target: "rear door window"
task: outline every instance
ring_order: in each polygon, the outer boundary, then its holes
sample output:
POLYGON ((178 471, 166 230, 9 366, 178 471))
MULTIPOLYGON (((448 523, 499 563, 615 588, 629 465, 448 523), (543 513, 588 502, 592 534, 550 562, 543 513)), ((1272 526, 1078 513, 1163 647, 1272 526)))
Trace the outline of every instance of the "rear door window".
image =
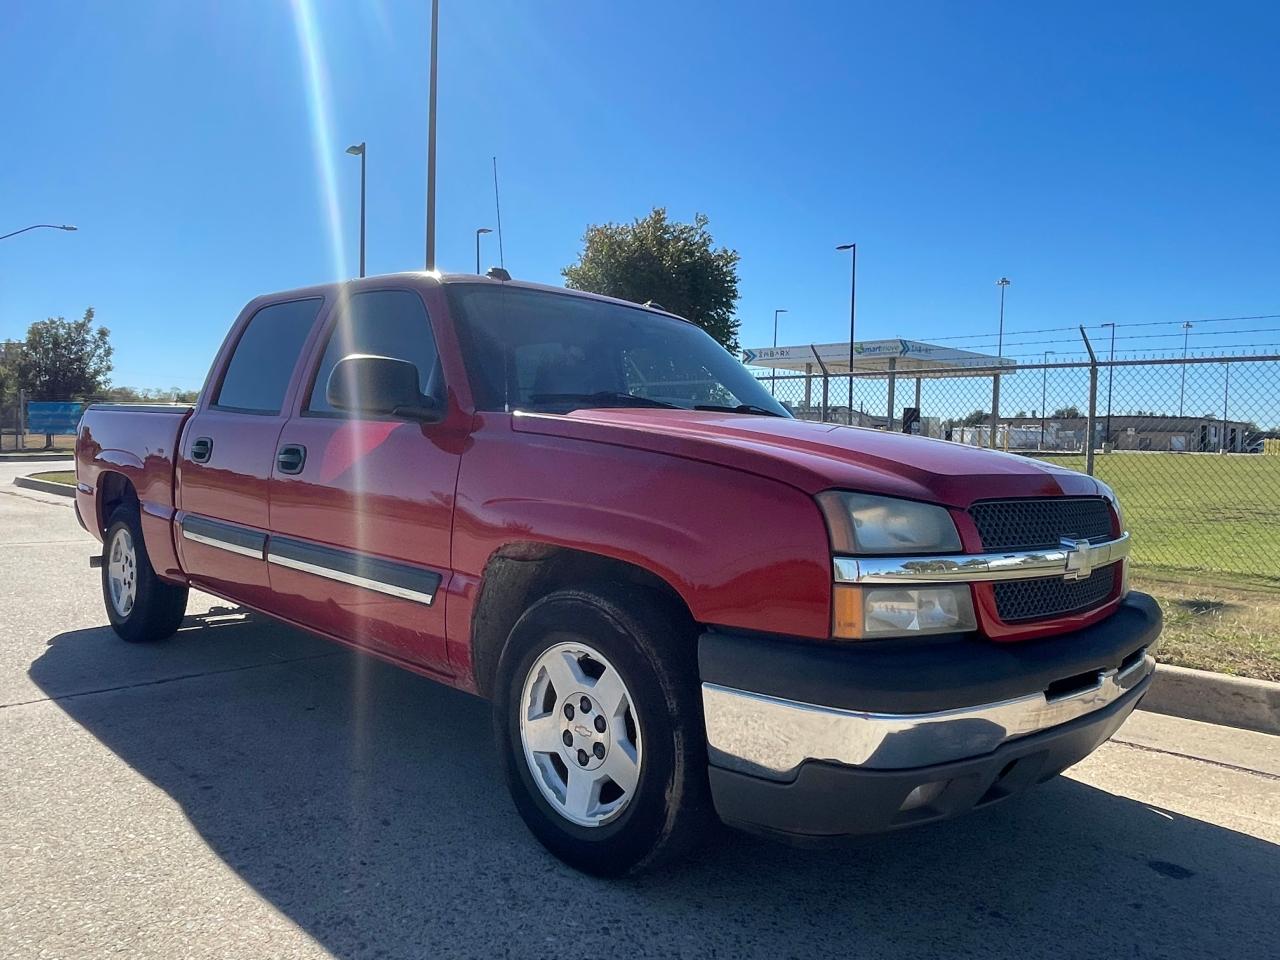
POLYGON ((256 414, 278 414, 282 408, 285 394, 302 347, 314 323, 322 303, 320 297, 266 305, 258 310, 248 322, 233 351, 214 402, 216 408, 256 414))

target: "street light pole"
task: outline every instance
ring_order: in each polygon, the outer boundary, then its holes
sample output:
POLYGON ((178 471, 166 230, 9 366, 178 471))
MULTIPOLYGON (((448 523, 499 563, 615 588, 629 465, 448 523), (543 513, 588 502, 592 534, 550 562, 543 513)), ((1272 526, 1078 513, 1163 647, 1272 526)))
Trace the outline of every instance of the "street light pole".
POLYGON ((1185 383, 1185 378, 1189 333, 1193 325, 1191 322, 1185 322, 1181 325, 1184 331, 1184 351, 1182 360, 1180 390, 1179 418, 1183 417, 1184 413, 1185 383))
POLYGON ((475 230, 475 252, 476 274, 481 275, 481 261, 480 238, 482 234, 487 234, 493 231, 489 228, 480 227, 475 230))
POLYGON ((997 370, 993 375, 993 389, 992 408, 990 420, 990 444, 993 449, 997 446, 997 434, 999 414, 1000 388, 1000 378, 999 367, 1002 359, 1003 337, 1003 329, 1006 289, 1012 282, 1006 277, 1001 277, 996 283, 1000 290, 998 337, 998 343, 996 359, 997 370))
POLYGON ((1114 348, 1116 323, 1102 323, 1102 327, 1111 327, 1108 378, 1108 392, 1106 422, 1106 444, 1112 444, 1112 425, 1111 421, 1112 411, 1112 389, 1114 369, 1114 348))
MULTIPOLYGON (((789 312, 784 308, 774 310, 773 327, 773 347, 777 348, 778 318, 779 314, 789 312)), ((776 367, 773 367, 773 372, 771 376, 771 395, 776 395, 776 367)))
POLYGON ((429 85, 427 180, 425 258, 425 270, 435 271, 436 263, 436 144, 437 90, 438 28, 439 0, 432 0, 431 11, 429 85))
POLYGON ((35 229, 46 228, 72 232, 77 231, 77 227, 73 225, 41 224, 34 224, 12 232, 0 236, 0 240, 6 239, 35 229))
POLYGON ((855 348, 856 302, 856 243, 837 245, 836 250, 841 251, 847 250, 851 252, 850 316, 848 366, 849 366, 848 395, 850 414, 849 423, 853 423, 853 378, 855 348))
POLYGON ((1040 441, 1039 448, 1043 452, 1045 448, 1045 444, 1047 389, 1047 359, 1048 355, 1057 353, 1052 350, 1045 350, 1044 354, 1042 370, 1042 401, 1040 410, 1041 418, 1041 422, 1040 441))
POLYGON ((773 327, 773 347, 777 348, 778 318, 779 314, 789 312, 784 308, 774 310, 773 327))
POLYGON ((366 275, 365 252, 366 226, 366 145, 363 141, 358 144, 350 146, 346 149, 347 154, 360 157, 361 168, 360 193, 359 251, 359 275, 362 279, 366 275))

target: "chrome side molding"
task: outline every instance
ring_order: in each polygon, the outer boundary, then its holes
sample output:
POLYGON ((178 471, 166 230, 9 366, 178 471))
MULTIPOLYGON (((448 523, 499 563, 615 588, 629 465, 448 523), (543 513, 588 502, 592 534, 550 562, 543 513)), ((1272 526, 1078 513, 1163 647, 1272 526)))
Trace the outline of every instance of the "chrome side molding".
POLYGON ((266 533, 232 523, 186 514, 180 519, 181 534, 184 539, 242 556, 395 597, 430 606, 443 579, 439 572, 412 564, 388 560, 362 553, 266 533))
POLYGON ((264 552, 267 539, 267 534, 238 525, 186 514, 180 521, 181 533, 184 539, 260 561, 264 559, 264 552))
POLYGON ((1087 541, 1073 541, 1048 550, 918 557, 856 557, 838 556, 833 558, 833 578, 836 583, 889 584, 946 583, 1028 579, 1057 575, 1070 579, 1082 578, 1099 569, 1127 558, 1132 547, 1128 532, 1113 540, 1092 544, 1087 541))
POLYGON ((265 557, 269 563, 428 606, 432 604, 442 578, 439 573, 412 565, 373 557, 351 551, 328 547, 290 538, 271 536, 265 557))

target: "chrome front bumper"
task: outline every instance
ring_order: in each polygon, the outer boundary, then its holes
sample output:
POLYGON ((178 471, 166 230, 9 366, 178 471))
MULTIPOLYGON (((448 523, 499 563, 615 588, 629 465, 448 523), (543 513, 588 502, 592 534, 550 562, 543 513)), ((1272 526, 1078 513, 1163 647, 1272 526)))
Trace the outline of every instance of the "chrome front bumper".
POLYGON ((861 712, 794 701, 704 682, 702 692, 710 761, 714 766, 773 781, 790 781, 806 761, 825 761, 868 770, 905 770, 979 757, 1019 738, 1040 733, 1116 704, 1128 696, 1136 706, 1138 688, 1153 673, 1155 662, 1144 647, 1118 668, 1102 670, 1065 689, 1053 689, 993 703, 928 713, 904 714, 861 712))

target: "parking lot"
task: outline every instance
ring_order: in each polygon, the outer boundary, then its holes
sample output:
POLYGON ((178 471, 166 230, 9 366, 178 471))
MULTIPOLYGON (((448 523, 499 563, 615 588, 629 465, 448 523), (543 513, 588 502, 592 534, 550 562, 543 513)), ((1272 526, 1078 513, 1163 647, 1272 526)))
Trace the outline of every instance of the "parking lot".
POLYGON ((178 637, 158 647, 126 646, 106 627, 95 573, 86 565, 97 544, 77 527, 69 500, 13 488, 11 478, 31 466, 0 464, 0 856, 0 955, 7 957, 623 957, 1176 957, 1275 957, 1280 935, 1280 739, 1140 713, 1107 745, 1068 775, 1022 798, 957 821, 819 851, 795 850, 726 831, 691 861, 636 880, 610 883, 580 876, 556 862, 525 832, 497 775, 486 704, 199 594, 178 637))

